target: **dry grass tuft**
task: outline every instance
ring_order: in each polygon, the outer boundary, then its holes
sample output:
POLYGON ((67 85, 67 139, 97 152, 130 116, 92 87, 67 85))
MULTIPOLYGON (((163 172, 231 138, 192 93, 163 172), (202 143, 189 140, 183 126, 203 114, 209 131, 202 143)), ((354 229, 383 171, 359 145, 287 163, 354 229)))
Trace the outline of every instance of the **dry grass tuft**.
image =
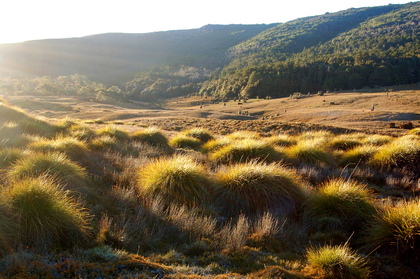
POLYGON ((307 254, 308 266, 306 269, 312 276, 316 276, 322 278, 369 278, 369 271, 366 259, 354 252, 346 245, 333 246, 327 245, 327 246, 316 248, 315 247, 308 249, 307 254))
POLYGON ((200 140, 191 136, 182 134, 182 133, 177 134, 177 135, 170 139, 169 144, 172 148, 190 149, 195 150, 200 150, 202 143, 200 140))
POLYGON ((16 222, 18 229, 17 241, 16 245, 26 245, 33 248, 44 249, 48 247, 60 248, 69 247, 79 244, 87 244, 89 214, 77 203, 61 188, 50 179, 43 177, 38 178, 28 178, 13 183, 3 190, 1 197, 3 201, 16 215, 16 222))
POLYGON ((305 199, 305 194, 302 186, 296 173, 289 169, 277 164, 269 164, 253 161, 253 162, 237 164, 221 168, 216 175, 219 187, 216 199, 223 208, 224 214, 231 215, 237 215, 241 213, 248 214, 257 214, 269 209, 279 211, 285 213, 296 213, 296 211, 305 199))
POLYGON ((336 162, 333 154, 323 148, 324 144, 323 139, 312 139, 308 140, 303 140, 298 142, 297 144, 284 149, 287 158, 296 165, 303 163, 305 163, 323 166, 336 166, 336 162))
POLYGON ((168 145, 168 140, 162 132, 161 130, 156 127, 148 127, 148 128, 138 131, 135 132, 131 137, 133 140, 143 142, 154 146, 167 147, 168 145))
POLYGON ((138 187, 141 193, 145 196, 151 198, 161 197, 163 203, 168 206, 174 203, 179 205, 194 206, 206 206, 209 196, 209 192, 213 187, 213 182, 207 175, 207 171, 204 167, 188 157, 181 155, 176 155, 171 158, 160 158, 148 164, 139 170, 138 187))

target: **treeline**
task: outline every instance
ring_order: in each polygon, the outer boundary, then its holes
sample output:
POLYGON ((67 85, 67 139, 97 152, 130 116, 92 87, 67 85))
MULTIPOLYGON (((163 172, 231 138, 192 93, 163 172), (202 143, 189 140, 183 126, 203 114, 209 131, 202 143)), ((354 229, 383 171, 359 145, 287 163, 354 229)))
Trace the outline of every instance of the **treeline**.
POLYGON ((232 55, 235 57, 229 65, 219 72, 201 88, 201 94, 209 94, 223 97, 225 96, 260 97, 269 96, 278 97, 287 96, 294 92, 316 92, 322 90, 340 90, 359 89, 365 87, 385 86, 420 82, 420 2, 403 5, 392 5, 368 9, 353 9, 335 14, 297 20, 266 31, 256 37, 233 48, 232 55), (366 16, 382 13, 387 9, 391 11, 365 20, 366 16), (332 39, 327 39, 336 33, 347 29, 347 31, 335 35, 332 39))

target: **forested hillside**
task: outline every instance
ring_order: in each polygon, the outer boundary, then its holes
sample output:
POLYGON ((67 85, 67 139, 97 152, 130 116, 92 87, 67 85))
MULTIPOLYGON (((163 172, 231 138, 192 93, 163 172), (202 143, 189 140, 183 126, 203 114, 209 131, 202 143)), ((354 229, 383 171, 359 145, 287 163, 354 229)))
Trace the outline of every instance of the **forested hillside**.
POLYGON ((283 97, 298 92, 305 94, 309 92, 347 90, 414 83, 420 82, 420 2, 406 4, 353 9, 293 20, 285 23, 266 25, 208 25, 199 29, 138 34, 106 34, 70 39, 34 41, 8 45, 0 45, 0 85, 4 92, 18 94, 43 94, 80 95, 102 99, 111 96, 147 101, 198 93, 202 95, 222 97, 283 97))
POLYGON ((341 12, 300 19, 279 25, 263 32, 251 39, 231 48, 230 53, 233 61, 202 87, 201 93, 222 96, 240 96, 244 97, 267 96, 286 96, 294 92, 315 92, 322 90, 359 89, 366 86, 371 87, 420 82, 420 2, 403 5, 392 5, 371 8, 351 9, 341 12))

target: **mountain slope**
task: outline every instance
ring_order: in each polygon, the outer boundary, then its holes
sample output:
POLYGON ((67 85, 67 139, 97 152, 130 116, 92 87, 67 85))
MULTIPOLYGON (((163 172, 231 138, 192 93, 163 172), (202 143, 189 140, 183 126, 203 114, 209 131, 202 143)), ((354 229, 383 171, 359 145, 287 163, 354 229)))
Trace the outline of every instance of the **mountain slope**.
POLYGON ((201 93, 222 96, 287 96, 294 92, 316 92, 320 90, 332 90, 361 88, 365 86, 385 86, 395 84, 411 83, 420 81, 420 2, 403 5, 391 5, 379 7, 355 9, 301 19, 278 25, 230 49, 232 61, 218 74, 201 88, 201 93))
POLYGON ((116 76, 138 72, 154 66, 187 64, 193 66, 213 68, 223 65, 226 61, 226 51, 231 47, 274 25, 208 25, 198 29, 160 32, 140 34, 104 34, 78 38, 31 41, 16 44, 0 45, 0 57, 2 57, 0 71, 0 76, 38 76, 49 75, 54 76, 76 74, 85 75, 92 79, 103 82, 107 82, 116 76))

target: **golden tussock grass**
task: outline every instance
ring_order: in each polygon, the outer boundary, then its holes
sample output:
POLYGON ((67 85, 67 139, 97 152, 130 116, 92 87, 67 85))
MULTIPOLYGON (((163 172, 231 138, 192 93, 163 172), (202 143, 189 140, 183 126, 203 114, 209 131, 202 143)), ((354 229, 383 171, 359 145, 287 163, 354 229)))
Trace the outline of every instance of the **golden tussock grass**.
POLYGON ((182 155, 176 155, 171 158, 161 158, 149 163, 140 169, 138 173, 139 176, 137 185, 140 192, 147 197, 153 198, 160 197, 165 205, 170 205, 173 203, 190 206, 206 206, 208 202, 209 192, 213 187, 213 182, 207 174, 207 171, 204 166, 197 163, 190 158, 182 155))
POLYGON ((194 150, 198 150, 202 147, 202 142, 198 139, 194 137, 180 133, 173 137, 169 140, 169 145, 173 148, 190 149, 194 150))
POLYGON ((284 149, 285 154, 288 160, 294 163, 292 164, 298 165, 301 163, 305 163, 323 166, 336 166, 336 162, 334 157, 332 153, 323 148, 324 144, 324 139, 311 139, 309 140, 300 140, 297 144, 284 149))
POLYGON ((248 214, 256 214, 270 209, 290 214, 296 213, 296 211, 306 198, 304 189, 296 173, 290 169, 278 164, 269 164, 253 161, 254 162, 235 164, 230 166, 222 167, 216 174, 216 178, 218 182, 218 193, 216 199, 223 208, 224 214, 231 215, 237 215, 241 213, 248 214))
POLYGON ((16 216, 17 232, 17 236, 15 245, 26 245, 33 248, 42 249, 49 247, 61 248, 70 247, 87 242, 89 216, 82 206, 76 202, 59 186, 52 180, 45 177, 39 177, 37 178, 28 178, 13 182, 1 192, 1 199, 10 209, 16 216))
POLYGON ((308 249, 306 254, 308 265, 306 268, 306 272, 317 278, 354 278, 352 279, 361 278, 369 278, 369 269, 367 266, 367 260, 362 256, 351 250, 348 245, 343 245, 335 246, 328 245, 321 247, 313 247, 308 249))
POLYGON ((154 146, 160 146, 164 147, 168 146, 168 140, 166 137, 160 129, 156 127, 148 127, 148 128, 138 131, 132 134, 131 138, 134 140, 144 142, 154 146))

